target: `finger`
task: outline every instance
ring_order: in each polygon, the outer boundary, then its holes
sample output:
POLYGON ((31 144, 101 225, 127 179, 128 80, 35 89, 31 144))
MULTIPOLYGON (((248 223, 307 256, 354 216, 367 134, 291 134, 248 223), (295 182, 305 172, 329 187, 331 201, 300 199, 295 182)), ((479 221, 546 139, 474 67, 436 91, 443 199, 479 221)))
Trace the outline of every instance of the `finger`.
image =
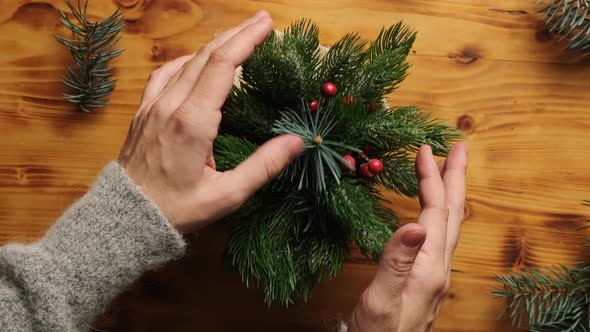
POLYGON ((212 51, 220 47, 230 39, 245 28, 263 18, 268 18, 269 14, 265 11, 261 11, 239 25, 220 34, 214 39, 202 48, 197 53, 191 60, 187 62, 182 70, 178 72, 176 76, 172 78, 165 88, 162 98, 163 102, 169 109, 174 110, 179 107, 182 103, 189 95, 193 89, 212 51))
POLYGON ((395 305, 400 299, 415 261, 427 237, 426 229, 422 226, 418 224, 407 224, 396 231, 386 245, 383 252, 376 275, 370 286, 374 292, 375 296, 383 296, 376 302, 386 306, 395 305))
POLYGON ((148 82, 143 92, 139 108, 141 110, 144 106, 157 98, 160 94, 168 82, 184 65, 188 61, 192 58, 192 55, 187 55, 175 59, 165 64, 151 74, 148 80, 148 82))
POLYGON ((444 170, 446 159, 442 159, 444 160, 439 160, 437 163, 437 164, 439 171, 440 174, 444 174, 444 170))
POLYGON ((446 265, 450 269, 452 259, 458 240, 463 219, 466 190, 466 182, 465 178, 467 163, 467 146, 463 143, 458 143, 453 146, 448 155, 443 176, 449 214, 447 229, 446 254, 446 265))
POLYGON ((240 202, 244 201, 264 185, 279 174, 283 169, 303 151, 304 143, 300 137, 292 135, 284 135, 275 138, 267 142, 258 149, 248 158, 234 169, 223 173, 222 185, 232 189, 240 198, 240 202))
POLYGON ((210 152, 210 154, 206 164, 214 170, 216 170, 216 163, 214 157, 213 151, 213 147, 211 147, 210 152))
MULTIPOLYGON (((202 112, 218 112, 223 104, 233 84, 235 72, 236 68, 244 62, 253 52, 256 46, 260 44, 268 35, 272 29, 272 20, 268 17, 263 17, 255 23, 246 27, 232 37, 220 47, 213 51, 209 57, 196 84, 191 93, 176 113, 182 118, 189 119, 192 117, 196 121, 199 119, 209 119, 208 115, 202 112)), ((207 125, 214 126, 219 125, 216 123, 210 123, 207 125)), ((217 117, 210 117, 214 119, 217 117)))
POLYGON ((418 218, 418 223, 424 226, 430 235, 424 247, 440 255, 441 261, 444 257, 448 211, 444 184, 430 147, 428 146, 422 146, 416 158, 416 171, 419 182, 419 196, 422 209, 418 218))

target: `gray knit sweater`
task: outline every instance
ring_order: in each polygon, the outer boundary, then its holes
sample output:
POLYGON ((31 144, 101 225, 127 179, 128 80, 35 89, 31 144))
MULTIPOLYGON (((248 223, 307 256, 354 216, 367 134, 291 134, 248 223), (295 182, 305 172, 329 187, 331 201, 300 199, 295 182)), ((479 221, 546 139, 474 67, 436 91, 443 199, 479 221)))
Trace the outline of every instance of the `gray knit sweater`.
POLYGON ((156 268, 167 262, 184 254, 185 244, 181 236, 167 221, 156 207, 147 199, 116 162, 112 162, 106 167, 89 192, 65 213, 40 241, 29 245, 11 244, 0 247, 0 331, 85 331, 97 314, 103 311, 108 302, 146 271, 156 268))

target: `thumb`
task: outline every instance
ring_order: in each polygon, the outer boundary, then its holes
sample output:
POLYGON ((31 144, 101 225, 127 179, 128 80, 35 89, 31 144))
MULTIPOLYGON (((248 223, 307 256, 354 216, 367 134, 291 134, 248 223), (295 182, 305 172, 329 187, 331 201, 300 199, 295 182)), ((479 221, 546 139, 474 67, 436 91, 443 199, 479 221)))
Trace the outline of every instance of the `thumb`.
POLYGON ((376 275, 370 287, 374 288, 376 294, 380 294, 383 298, 384 303, 391 303, 400 299, 413 266, 416 259, 426 238, 426 229, 421 225, 415 223, 411 223, 404 226, 397 230, 385 246, 376 275))
POLYGON ((248 198, 269 181, 280 174, 280 172, 302 152, 304 148, 303 140, 297 136, 293 135, 283 135, 270 140, 257 149, 253 154, 232 170, 224 173, 230 186, 237 190, 241 197, 248 198))

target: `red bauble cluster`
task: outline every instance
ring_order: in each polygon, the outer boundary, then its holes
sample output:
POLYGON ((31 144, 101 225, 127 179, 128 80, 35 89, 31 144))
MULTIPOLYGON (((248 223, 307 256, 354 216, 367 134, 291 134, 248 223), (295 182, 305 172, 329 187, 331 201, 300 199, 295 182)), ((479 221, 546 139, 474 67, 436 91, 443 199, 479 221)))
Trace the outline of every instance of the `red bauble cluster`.
POLYGON ((381 160, 376 158, 369 159, 365 153, 359 153, 361 154, 349 155, 345 155, 343 158, 346 163, 341 165, 342 171, 351 171, 355 170, 359 176, 369 179, 379 174, 384 170, 384 166, 381 160), (359 167, 357 168, 357 164, 359 167))

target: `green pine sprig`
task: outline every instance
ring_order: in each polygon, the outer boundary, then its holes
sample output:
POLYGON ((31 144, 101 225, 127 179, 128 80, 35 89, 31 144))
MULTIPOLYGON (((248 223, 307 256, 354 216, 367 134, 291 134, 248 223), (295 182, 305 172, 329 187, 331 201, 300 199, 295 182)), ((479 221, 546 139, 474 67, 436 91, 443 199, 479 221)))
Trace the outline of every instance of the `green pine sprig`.
POLYGON ((73 16, 72 20, 65 12, 60 10, 62 24, 73 33, 73 38, 66 38, 59 36, 55 36, 56 40, 70 51, 75 64, 74 68, 66 66, 67 73, 61 82, 75 90, 74 94, 66 93, 62 94, 66 100, 79 105, 80 109, 88 113, 94 108, 99 108, 108 104, 107 96, 111 94, 115 86, 116 80, 111 78, 112 72, 108 62, 121 54, 124 50, 114 47, 121 38, 119 34, 125 26, 123 16, 118 10, 101 22, 90 22, 87 17, 87 0, 82 8, 80 0, 78 0, 76 8, 69 1, 67 4, 73 16))
POLYGON ((590 54, 590 20, 589 16, 590 6, 590 2, 586 0, 539 0, 538 4, 550 2, 539 11, 544 14, 543 19, 550 32, 554 32, 561 35, 560 40, 568 40, 564 49, 574 49, 581 50, 585 56, 590 54))
MULTIPOLYGON (((510 315, 513 326, 518 327, 527 327, 532 332, 585 332, 590 331, 590 262, 584 260, 573 267, 558 265, 541 270, 537 269, 531 269, 515 273, 510 273, 496 278, 503 285, 493 290, 492 295, 506 300, 507 304, 500 316, 510 315)), ((585 247, 589 247, 590 237, 585 242, 585 247)), ((584 205, 590 205, 587 200, 584 205)))
POLYGON ((298 190, 311 187, 318 192, 323 192, 326 188, 327 177, 324 169, 328 170, 331 177, 336 183, 340 183, 341 171, 341 166, 344 160, 339 151, 362 152, 358 148, 330 139, 330 132, 337 124, 339 120, 335 118, 331 108, 333 104, 320 102, 317 112, 311 112, 309 106, 303 102, 300 109, 281 113, 281 118, 274 122, 273 134, 294 134, 303 139, 305 146, 305 153, 283 172, 282 176, 289 177, 291 182, 298 181, 298 190))

